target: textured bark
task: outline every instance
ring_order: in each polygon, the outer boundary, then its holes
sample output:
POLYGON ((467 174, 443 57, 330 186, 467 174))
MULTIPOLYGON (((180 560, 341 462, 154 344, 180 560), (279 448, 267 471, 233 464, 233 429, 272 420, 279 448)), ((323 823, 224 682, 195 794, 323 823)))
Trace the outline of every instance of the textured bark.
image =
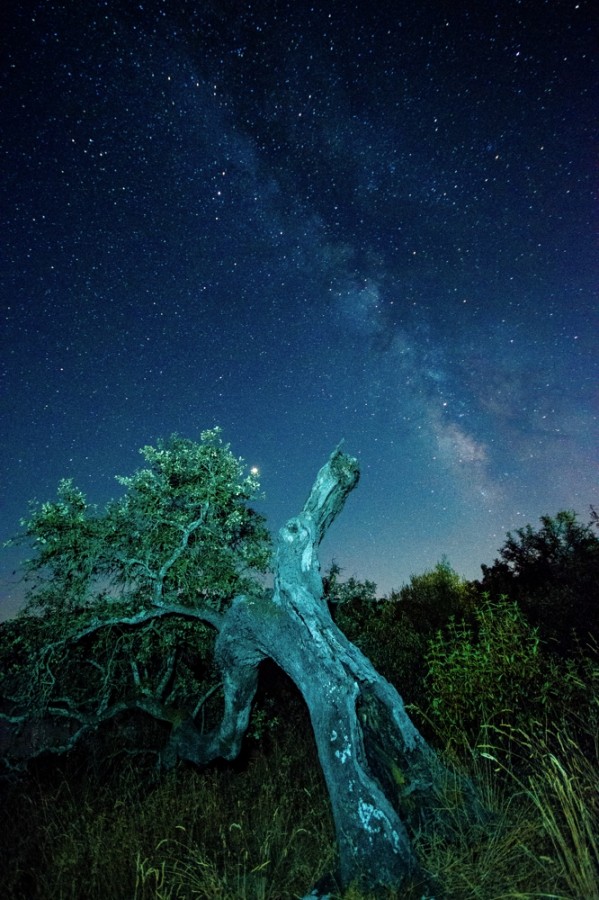
POLYGON ((338 844, 339 861, 338 878, 343 887, 356 880, 365 887, 400 886, 419 869, 408 833, 433 808, 436 789, 443 773, 436 756, 408 717, 400 695, 334 624, 324 600, 317 553, 318 545, 359 478, 357 461, 336 450, 318 475, 302 512, 279 531, 274 591, 271 600, 237 597, 226 615, 216 642, 216 657, 224 676, 225 712, 219 730, 211 736, 200 736, 192 723, 184 723, 173 735, 168 754, 172 760, 178 755, 203 764, 218 755, 231 759, 238 754, 256 689, 258 663, 269 657, 297 684, 309 710, 320 761, 330 797, 338 844))

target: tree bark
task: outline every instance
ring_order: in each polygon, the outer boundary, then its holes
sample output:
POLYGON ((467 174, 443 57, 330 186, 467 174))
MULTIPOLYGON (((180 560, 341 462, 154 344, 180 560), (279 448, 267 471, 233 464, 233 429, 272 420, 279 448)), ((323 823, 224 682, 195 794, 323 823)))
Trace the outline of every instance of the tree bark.
POLYGON ((179 756, 202 764, 219 755, 232 760, 239 752, 256 690, 258 664, 269 657, 295 682, 307 705, 332 808, 338 844, 340 887, 356 882, 366 889, 382 886, 399 887, 420 871, 409 835, 433 809, 443 771, 434 753, 408 717, 401 696, 334 624, 324 598, 316 549, 330 524, 339 513, 359 477, 357 461, 336 450, 319 473, 302 512, 279 531, 273 595, 268 601, 238 596, 226 614, 216 642, 216 658, 224 677, 225 713, 217 733, 201 737, 191 722, 183 723, 173 735, 167 754, 169 761, 179 756))

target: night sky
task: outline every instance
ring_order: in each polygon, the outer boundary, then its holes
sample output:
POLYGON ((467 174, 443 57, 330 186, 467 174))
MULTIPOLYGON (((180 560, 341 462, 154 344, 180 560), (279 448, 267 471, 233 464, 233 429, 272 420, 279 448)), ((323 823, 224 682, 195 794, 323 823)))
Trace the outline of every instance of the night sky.
MULTIPOLYGON (((598 504, 596 162, 597 75, 591 1, 327 2, 264 1, 18 2, 3 16, 1 86, 0 278, 2 303, 0 540, 15 534, 30 499, 52 499, 60 477, 70 477, 99 505, 120 492, 114 478, 143 464, 137 448, 177 432, 191 438, 218 423, 235 453, 260 469, 264 499, 258 504, 274 530, 299 510, 319 468, 340 440, 361 462, 362 479, 320 552, 325 568, 334 557, 346 577, 369 578, 385 593, 447 557, 456 570, 470 579, 493 560, 508 531, 568 507, 588 521, 589 503, 598 504)), ((0 618, 7 616, 22 595, 14 551, 5 551, 0 582, 0 618)))

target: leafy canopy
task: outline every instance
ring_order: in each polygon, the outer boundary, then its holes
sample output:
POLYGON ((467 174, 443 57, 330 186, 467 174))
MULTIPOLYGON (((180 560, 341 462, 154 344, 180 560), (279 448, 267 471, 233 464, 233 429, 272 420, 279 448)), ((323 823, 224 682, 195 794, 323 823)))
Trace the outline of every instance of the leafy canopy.
POLYGON ((573 648, 579 638, 584 643, 599 639, 599 618, 597 614, 597 582, 599 578, 599 539, 591 527, 578 521, 575 512, 559 511, 554 517, 542 515, 539 529, 528 525, 508 535, 499 557, 492 566, 482 566, 483 576, 480 587, 496 597, 506 595, 518 602, 532 624, 538 626, 542 637, 565 651, 573 648))
POLYGON ((92 605, 96 613, 106 601, 136 608, 172 602, 190 605, 200 602, 219 608, 237 593, 252 589, 255 574, 267 571, 270 557, 270 538, 263 518, 248 506, 260 490, 256 471, 245 475, 243 460, 235 457, 221 440, 219 428, 203 431, 200 443, 175 435, 155 447, 146 446, 140 451, 147 465, 130 476, 116 478, 126 491, 122 497, 109 503, 103 513, 87 503, 85 496, 69 479, 59 482, 57 500, 33 506, 29 517, 21 521, 25 532, 16 540, 30 542, 34 552, 26 567, 34 585, 29 593, 28 612, 65 613, 92 605))
MULTIPOLYGON (((218 624, 219 614, 236 594, 263 590, 257 575, 268 570, 271 548, 263 517, 248 507, 259 488, 256 471, 245 474, 243 461, 233 456, 216 428, 203 432, 199 443, 178 436, 141 450, 146 465, 131 476, 117 478, 126 492, 99 512, 70 480, 61 480, 55 501, 33 505, 18 541, 30 543, 33 553, 26 566, 32 583, 26 607, 17 619, 3 624, 0 633, 0 716, 17 725, 30 718, 48 715, 60 722, 75 721, 80 729, 90 728, 135 708, 163 721, 182 715, 194 716, 220 682, 212 668, 213 632, 205 623, 218 624)), ((78 737, 69 731, 50 732, 54 744, 70 748, 78 737)))

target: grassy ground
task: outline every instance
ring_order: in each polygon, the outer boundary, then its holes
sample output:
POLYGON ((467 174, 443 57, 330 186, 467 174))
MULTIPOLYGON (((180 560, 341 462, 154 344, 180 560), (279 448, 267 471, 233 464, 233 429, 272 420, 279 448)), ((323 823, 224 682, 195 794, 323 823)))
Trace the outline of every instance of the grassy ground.
POLYGON ((420 836, 416 846, 425 868, 437 875, 448 897, 457 900, 492 900, 545 898, 555 900, 599 899, 599 861, 597 836, 599 832, 599 799, 596 788, 599 759, 590 760, 564 732, 531 735, 523 731, 510 734, 509 746, 497 729, 488 729, 484 743, 471 751, 469 770, 480 789, 485 806, 493 813, 492 825, 472 829, 464 828, 457 816, 454 840, 449 842, 432 834, 420 836))
MULTIPOLYGON (((86 775, 79 771, 45 772, 21 788, 9 791, 0 814, 0 831, 5 836, 1 878, 3 898, 167 900, 174 898, 211 898, 273 900, 298 897, 334 864, 333 831, 324 787, 311 742, 299 730, 287 735, 282 729, 273 738, 268 752, 255 754, 243 765, 200 773, 184 768, 158 780, 131 761, 112 774, 86 775)), ((456 811, 453 839, 431 833, 418 835, 416 845, 423 866, 442 883, 446 897, 461 900, 490 900, 546 898, 577 900, 598 898, 597 842, 599 810, 596 787, 597 760, 590 761, 565 733, 532 737, 522 732, 510 736, 509 745, 491 730, 484 744, 471 751, 469 767, 494 818, 490 826, 467 828, 456 811)), ((451 784, 441 801, 452 815, 451 784)), ((346 899, 361 897, 350 889, 346 899)))
POLYGON ((331 866, 334 852, 332 825, 320 770, 310 747, 298 749, 298 734, 282 735, 272 743, 269 754, 257 754, 241 765, 200 772, 183 768, 158 779, 129 760, 112 775, 64 770, 60 776, 45 772, 20 789, 11 788, 0 813, 0 832, 6 836, 0 880, 2 898, 48 898, 59 900, 123 898, 141 900, 165 898, 280 898, 297 896, 331 866))

